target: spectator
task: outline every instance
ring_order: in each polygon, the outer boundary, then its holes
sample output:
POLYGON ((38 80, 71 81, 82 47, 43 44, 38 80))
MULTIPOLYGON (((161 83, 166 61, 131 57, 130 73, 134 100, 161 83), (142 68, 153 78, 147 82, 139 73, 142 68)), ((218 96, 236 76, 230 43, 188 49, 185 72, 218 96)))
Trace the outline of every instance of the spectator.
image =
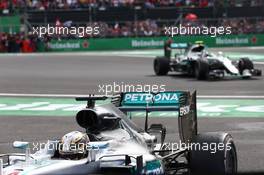
MULTIPOLYGON (((160 36, 165 35, 164 26, 176 26, 174 20, 166 21, 145 20, 135 21, 137 22, 131 21, 110 23, 102 22, 96 22, 84 24, 79 24, 77 25, 83 27, 87 26, 92 27, 99 26, 100 35, 95 35, 93 36, 88 34, 84 35, 84 38, 97 37, 132 37, 139 36, 137 37, 152 36, 160 36)), ((212 26, 216 26, 231 27, 232 34, 241 34, 260 33, 264 33, 264 18, 256 19, 237 18, 225 19, 221 19, 211 20, 206 20, 198 19, 193 21, 187 20, 183 20, 181 24, 183 26, 193 26, 200 27, 205 26, 209 27, 212 26)), ((0 33, 0 52, 22 52, 26 53, 33 52, 37 50, 41 39, 36 36, 30 35, 30 33, 28 37, 21 37, 25 34, 14 34, 0 33)), ((75 34, 69 35, 71 34, 46 36, 42 39, 45 46, 45 50, 48 50, 51 39, 80 38, 75 34)), ((56 26, 64 26, 71 27, 73 26, 78 27, 71 21, 67 21, 65 22, 57 20, 56 22, 56 26)))

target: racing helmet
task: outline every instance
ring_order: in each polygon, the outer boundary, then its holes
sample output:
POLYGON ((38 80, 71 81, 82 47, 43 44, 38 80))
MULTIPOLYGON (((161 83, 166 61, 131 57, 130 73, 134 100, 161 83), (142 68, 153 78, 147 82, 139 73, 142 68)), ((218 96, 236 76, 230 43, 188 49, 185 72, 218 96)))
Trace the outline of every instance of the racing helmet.
POLYGON ((75 160, 81 159, 87 157, 89 152, 88 148, 88 144, 90 141, 90 140, 87 134, 77 131, 73 131, 71 132, 66 134, 62 137, 58 147, 60 156, 61 158, 75 160))

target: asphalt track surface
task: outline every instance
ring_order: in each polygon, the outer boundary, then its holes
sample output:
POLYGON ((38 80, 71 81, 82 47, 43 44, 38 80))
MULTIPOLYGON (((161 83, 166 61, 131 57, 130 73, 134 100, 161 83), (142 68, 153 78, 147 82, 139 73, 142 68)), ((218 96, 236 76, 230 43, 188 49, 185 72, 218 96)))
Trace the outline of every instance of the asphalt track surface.
MULTIPOLYGON (((191 90, 195 89, 198 91, 198 95, 263 95, 263 90, 264 84, 263 77, 250 79, 246 81, 238 79, 234 80, 209 81, 198 81, 195 79, 173 73, 168 76, 158 77, 154 75, 152 63, 154 61, 150 58, 140 58, 108 56, 90 56, 74 54, 68 55, 59 55, 55 56, 45 54, 38 56, 8 56, 1 58, 5 56, 0 56, 0 93, 29 93, 62 94, 77 94, 98 93, 99 89, 99 85, 113 84, 113 82, 120 84, 123 82, 125 84, 158 84, 166 85, 166 89, 191 90)), ((264 65, 257 65, 257 66, 264 70, 264 65)))
MULTIPOLYGON (((75 54, 60 56, 44 55, 35 56, 0 56, 0 93, 21 93, 25 94, 29 93, 50 94, 79 94, 98 93, 98 86, 103 85, 116 83, 139 84, 165 84, 167 90, 191 90, 196 89, 199 95, 242 95, 257 96, 264 95, 264 84, 263 77, 255 78, 251 80, 243 80, 237 79, 233 80, 207 81, 200 81, 177 74, 170 74, 169 76, 159 77, 155 76, 153 72, 152 65, 153 59, 149 58, 115 57, 117 56, 88 56, 75 54)), ((264 118, 200 118, 198 122, 199 132, 210 131, 226 131, 232 134, 235 140, 237 147, 239 172, 264 172, 264 118)), ((0 116, 0 153, 8 152, 12 149, 7 149, 14 140, 42 141, 52 138, 59 138, 65 133, 76 129, 81 130, 74 121, 74 115, 72 118, 60 117, 56 117, 52 118, 48 117, 6 116, 0 116)), ((168 141, 172 141, 176 138, 177 132, 177 119, 169 118, 154 118, 150 121, 154 123, 161 122, 166 126, 168 131, 168 141)), ((242 48, 234 50, 237 52, 252 52, 252 50, 246 50, 242 48)), ((135 122, 142 126, 143 119, 137 118, 135 122)), ((258 65, 256 66, 264 71, 264 65, 258 65)), ((263 53, 261 49, 255 52, 263 53)))

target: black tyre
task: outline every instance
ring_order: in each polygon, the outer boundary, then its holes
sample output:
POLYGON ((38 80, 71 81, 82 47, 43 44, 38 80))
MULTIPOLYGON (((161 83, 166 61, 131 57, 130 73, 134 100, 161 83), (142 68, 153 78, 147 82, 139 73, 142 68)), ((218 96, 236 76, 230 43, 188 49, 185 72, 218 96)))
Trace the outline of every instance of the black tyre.
POLYGON ((238 64, 238 69, 240 74, 242 75, 244 70, 247 69, 252 70, 250 69, 254 69, 254 66, 252 61, 248 58, 240 58, 238 64))
POLYGON ((198 59, 195 64, 195 77, 199 80, 206 80, 208 78, 209 74, 209 64, 207 60, 205 59, 198 59))
POLYGON ((197 146, 192 146, 192 150, 190 152, 189 160, 190 166, 190 170, 192 175, 235 175, 237 172, 237 157, 236 148, 231 135, 227 133, 209 132, 210 133, 198 134, 193 143, 199 144, 203 149, 197 149, 197 146), (208 148, 209 150, 204 149, 208 148))
POLYGON ((156 75, 167 75, 167 72, 168 74, 170 68, 169 66, 170 60, 167 58, 162 57, 158 57, 154 59, 154 70, 156 75))

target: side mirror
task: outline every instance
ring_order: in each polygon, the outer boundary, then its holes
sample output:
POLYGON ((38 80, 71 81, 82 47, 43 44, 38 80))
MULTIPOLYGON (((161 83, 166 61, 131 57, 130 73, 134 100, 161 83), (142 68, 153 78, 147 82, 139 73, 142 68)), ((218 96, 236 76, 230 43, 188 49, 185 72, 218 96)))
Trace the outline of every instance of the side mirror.
POLYGON ((13 144, 13 148, 24 149, 28 148, 29 144, 29 142, 18 141, 14 141, 13 144))
POLYGON ((16 148, 25 150, 25 162, 28 162, 30 159, 30 153, 29 142, 18 141, 14 141, 13 143, 13 147, 16 148))

